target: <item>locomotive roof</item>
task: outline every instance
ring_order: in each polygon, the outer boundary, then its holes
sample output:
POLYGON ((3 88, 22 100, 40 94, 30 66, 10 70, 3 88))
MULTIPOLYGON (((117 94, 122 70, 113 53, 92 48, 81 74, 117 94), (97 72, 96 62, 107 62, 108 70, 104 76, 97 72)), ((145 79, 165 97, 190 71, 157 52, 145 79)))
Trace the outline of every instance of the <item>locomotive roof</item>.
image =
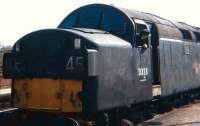
MULTIPOLYGON (((193 26, 189 25, 183 22, 179 22, 171 21, 167 19, 161 17, 150 13, 142 12, 129 9, 123 8, 112 6, 110 4, 110 7, 117 8, 123 12, 124 13, 131 18, 135 18, 140 19, 158 24, 166 25, 177 28, 181 28, 187 30, 196 31, 200 28, 193 26)), ((107 6, 109 6, 108 4, 107 6)))
MULTIPOLYGON (((117 10, 119 14, 120 13, 124 15, 132 22, 134 18, 135 19, 140 19, 145 21, 148 23, 154 23, 157 27, 159 32, 159 36, 162 37, 170 38, 175 39, 188 39, 187 35, 185 38, 185 35, 184 31, 189 32, 189 34, 192 34, 190 39, 192 40, 190 41, 194 41, 197 39, 193 36, 195 36, 193 32, 198 32, 200 35, 200 31, 198 27, 196 27, 189 25, 185 23, 180 22, 176 22, 168 20, 159 16, 148 13, 132 10, 118 7, 110 5, 102 4, 91 4, 79 8, 73 12, 78 11, 82 11, 82 9, 87 8, 98 7, 103 9, 106 8, 110 8, 114 10, 117 10)), ((64 21, 58 26, 61 27, 62 25, 62 24, 66 19, 62 20, 64 21)))
POLYGON ((117 47, 115 46, 124 47, 132 47, 129 45, 131 44, 126 41, 107 32, 99 30, 94 29, 80 28, 74 28, 70 29, 65 29, 66 31, 73 32, 71 33, 77 34, 89 40, 95 44, 97 44, 99 46, 110 46, 110 47, 114 46, 117 47))
MULTIPOLYGON (((78 28, 71 28, 67 29, 45 29, 32 32, 26 35, 20 39, 16 42, 13 48, 14 49, 17 44, 18 43, 23 44, 22 45, 26 43, 26 45, 31 45, 28 47, 33 47, 34 45, 41 44, 47 45, 48 44, 50 46, 50 43, 59 43, 57 42, 62 40, 59 40, 64 38, 61 36, 65 36, 72 37, 72 34, 75 35, 79 38, 81 39, 83 38, 87 40, 88 40, 89 43, 92 43, 98 47, 111 47, 128 48, 132 47, 131 44, 126 41, 107 32, 99 30, 94 29, 78 28), (69 33, 73 33, 71 34, 69 33), (47 42, 51 42, 49 43, 47 42)), ((55 44, 51 44, 53 45, 55 44)), ((12 50, 14 51, 16 50, 12 50)))

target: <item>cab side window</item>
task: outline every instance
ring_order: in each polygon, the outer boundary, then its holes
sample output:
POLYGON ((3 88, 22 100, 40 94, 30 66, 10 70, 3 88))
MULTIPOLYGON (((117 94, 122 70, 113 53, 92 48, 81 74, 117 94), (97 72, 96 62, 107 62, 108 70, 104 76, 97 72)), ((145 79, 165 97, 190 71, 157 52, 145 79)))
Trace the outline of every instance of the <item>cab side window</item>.
POLYGON ((149 32, 146 25, 142 24, 140 24, 136 23, 136 47, 141 47, 146 46, 146 48, 149 46, 148 39, 149 32))

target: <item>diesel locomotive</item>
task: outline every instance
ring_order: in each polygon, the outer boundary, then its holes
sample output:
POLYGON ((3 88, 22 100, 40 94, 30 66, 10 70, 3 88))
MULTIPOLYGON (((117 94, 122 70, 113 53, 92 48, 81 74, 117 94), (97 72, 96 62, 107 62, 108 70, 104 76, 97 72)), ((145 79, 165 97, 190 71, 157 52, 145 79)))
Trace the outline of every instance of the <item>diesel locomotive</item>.
POLYGON ((54 29, 46 29, 33 32, 26 35, 17 41, 14 45, 11 53, 4 54, 4 67, 3 74, 5 78, 12 79, 12 105, 26 111, 39 111, 53 113, 65 113, 71 115, 81 115, 84 119, 88 115, 93 115, 98 116, 98 113, 105 113, 123 107, 129 107, 135 104, 150 101, 155 96, 165 97, 200 87, 200 29, 181 22, 173 22, 155 15, 102 4, 92 4, 78 8, 71 13, 54 29))

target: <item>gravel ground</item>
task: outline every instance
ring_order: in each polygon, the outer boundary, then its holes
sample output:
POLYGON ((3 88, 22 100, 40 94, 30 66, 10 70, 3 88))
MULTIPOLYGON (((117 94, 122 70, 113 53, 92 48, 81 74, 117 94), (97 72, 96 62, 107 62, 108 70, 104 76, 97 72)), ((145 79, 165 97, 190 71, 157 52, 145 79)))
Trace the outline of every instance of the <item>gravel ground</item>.
POLYGON ((173 110, 167 113, 163 113, 165 114, 155 116, 153 119, 146 121, 143 123, 136 126, 200 126, 200 101, 195 101, 194 103, 187 105, 181 107, 177 109, 173 109, 173 110))

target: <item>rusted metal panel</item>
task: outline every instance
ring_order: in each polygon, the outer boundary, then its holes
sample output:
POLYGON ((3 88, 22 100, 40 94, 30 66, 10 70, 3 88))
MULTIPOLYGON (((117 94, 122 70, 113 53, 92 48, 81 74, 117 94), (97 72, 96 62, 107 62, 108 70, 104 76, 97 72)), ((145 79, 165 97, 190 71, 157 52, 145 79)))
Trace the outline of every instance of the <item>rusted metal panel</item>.
POLYGON ((15 96, 14 99, 15 106, 20 108, 27 109, 47 110, 47 111, 68 112, 81 112, 82 110, 82 102, 80 99, 79 95, 82 90, 82 81, 73 80, 51 79, 24 79, 19 80, 15 80, 14 83, 15 96))

